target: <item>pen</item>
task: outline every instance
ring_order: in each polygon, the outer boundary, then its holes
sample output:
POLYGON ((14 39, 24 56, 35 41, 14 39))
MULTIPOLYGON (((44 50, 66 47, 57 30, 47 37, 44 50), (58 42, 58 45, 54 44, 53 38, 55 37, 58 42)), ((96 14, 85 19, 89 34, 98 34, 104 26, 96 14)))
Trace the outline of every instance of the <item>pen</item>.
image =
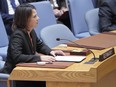
POLYGON ((46 62, 46 64, 53 64, 53 62, 46 62))
POLYGON ((53 62, 37 62, 37 64, 42 65, 49 64, 53 64, 53 62))

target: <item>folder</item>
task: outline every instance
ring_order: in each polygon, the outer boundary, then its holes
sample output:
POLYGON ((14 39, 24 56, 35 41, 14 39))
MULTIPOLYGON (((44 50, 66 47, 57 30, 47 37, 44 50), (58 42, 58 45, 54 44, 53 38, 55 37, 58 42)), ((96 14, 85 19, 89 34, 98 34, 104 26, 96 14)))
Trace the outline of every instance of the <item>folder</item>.
MULTIPOLYGON (((88 37, 84 38, 74 41, 75 43, 79 44, 78 48, 79 47, 90 49, 101 50, 107 48, 116 46, 116 34, 114 33, 109 33, 111 32, 107 33, 103 33, 88 37)), ((69 42, 70 43, 67 43, 68 46, 77 47, 77 45, 69 42)))
POLYGON ((55 57, 56 61, 67 62, 79 62, 83 61, 86 57, 87 56, 57 56, 55 57))
POLYGON ((25 67, 29 67, 42 68, 57 68, 62 69, 66 68, 71 65, 75 63, 73 62, 53 62, 52 64, 48 64, 40 65, 36 63, 20 63, 15 66, 25 67))

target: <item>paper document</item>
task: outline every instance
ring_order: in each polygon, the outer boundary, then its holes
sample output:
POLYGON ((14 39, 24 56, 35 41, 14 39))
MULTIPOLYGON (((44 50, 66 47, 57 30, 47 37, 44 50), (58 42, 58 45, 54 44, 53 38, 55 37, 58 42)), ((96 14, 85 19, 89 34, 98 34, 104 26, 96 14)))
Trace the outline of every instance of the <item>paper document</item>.
POLYGON ((56 61, 61 61, 74 62, 80 62, 86 58, 86 56, 56 56, 55 59, 56 57, 56 61))

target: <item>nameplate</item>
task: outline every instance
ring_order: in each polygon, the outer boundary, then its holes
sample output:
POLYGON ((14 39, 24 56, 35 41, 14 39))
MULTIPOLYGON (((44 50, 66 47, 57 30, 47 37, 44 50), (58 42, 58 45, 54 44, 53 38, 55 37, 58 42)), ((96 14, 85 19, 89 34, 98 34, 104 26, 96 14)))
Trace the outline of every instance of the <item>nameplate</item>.
POLYGON ((99 57, 99 61, 102 61, 108 58, 114 54, 115 54, 114 49, 113 47, 112 49, 111 49, 107 51, 101 55, 99 57))

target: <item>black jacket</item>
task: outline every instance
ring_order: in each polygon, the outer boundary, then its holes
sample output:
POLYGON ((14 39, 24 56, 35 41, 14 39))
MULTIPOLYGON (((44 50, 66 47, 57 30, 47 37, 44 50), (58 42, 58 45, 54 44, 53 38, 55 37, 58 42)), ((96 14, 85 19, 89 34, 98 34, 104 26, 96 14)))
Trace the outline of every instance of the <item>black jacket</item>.
POLYGON ((45 54, 49 55, 51 50, 51 49, 40 40, 38 38, 34 30, 32 30, 31 34, 32 40, 32 44, 29 37, 27 33, 18 29, 13 33, 13 34, 10 39, 8 50, 7 57, 7 59, 4 67, 3 70, 4 73, 11 73, 11 72, 15 66, 16 64, 21 63, 35 62, 40 61, 40 57, 34 54, 36 53, 36 52, 45 54))
POLYGON ((101 32, 108 31, 116 30, 116 0, 105 0, 101 3, 99 11, 99 19, 100 21, 99 20, 100 26, 100 28, 101 32))

